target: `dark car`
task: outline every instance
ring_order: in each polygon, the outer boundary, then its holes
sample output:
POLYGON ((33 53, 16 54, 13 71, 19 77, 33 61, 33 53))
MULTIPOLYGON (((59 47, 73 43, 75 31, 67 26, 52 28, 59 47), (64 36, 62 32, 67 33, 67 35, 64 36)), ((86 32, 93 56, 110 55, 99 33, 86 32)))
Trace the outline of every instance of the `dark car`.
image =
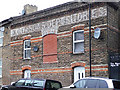
POLYGON ((1 90, 59 90, 57 89, 62 88, 62 84, 58 81, 45 79, 21 79, 11 85, 3 86, 1 90))

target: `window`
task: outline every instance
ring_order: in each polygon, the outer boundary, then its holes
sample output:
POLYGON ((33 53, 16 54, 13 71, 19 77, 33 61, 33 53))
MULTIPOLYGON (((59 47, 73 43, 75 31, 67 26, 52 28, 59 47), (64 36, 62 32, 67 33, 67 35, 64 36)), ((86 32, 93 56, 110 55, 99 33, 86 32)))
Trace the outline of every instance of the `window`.
POLYGON ((31 78, 31 71, 29 70, 25 70, 24 73, 24 78, 31 78))
POLYGON ((57 35, 55 34, 50 34, 43 37, 43 63, 56 63, 57 61, 57 35))
POLYGON ((73 34, 73 53, 75 54, 80 53, 84 53, 84 31, 82 30, 78 30, 80 31, 74 31, 73 34))
POLYGON ((3 33, 4 32, 0 31, 0 46, 4 45, 3 44, 3 33))
POLYGON ((114 88, 116 89, 120 89, 120 81, 113 81, 114 88))
POLYGON ((99 88, 108 88, 108 86, 106 82, 107 81, 101 80, 99 80, 99 88))
POLYGON ((43 88, 44 84, 44 81, 40 80, 42 81, 38 80, 35 80, 33 86, 35 87, 39 87, 43 88))
POLYGON ((82 80, 77 81, 74 85, 77 87, 75 88, 85 88, 86 82, 87 80, 82 79, 82 80))
POLYGON ((25 82, 25 86, 32 86, 32 80, 26 80, 25 82))
POLYGON ((85 67, 75 67, 74 70, 74 82, 76 82, 76 81, 85 77, 85 67))
POLYGON ((46 87, 47 89, 50 88, 54 90, 57 90, 62 87, 61 83, 60 83, 56 81, 50 81, 48 80, 46 84, 46 87))
POLYGON ((2 76, 2 59, 0 59, 0 79, 2 76))
POLYGON ((16 82, 15 86, 24 86, 25 82, 25 80, 18 80, 20 81, 16 82))
POLYGON ((31 41, 29 40, 25 40, 24 43, 24 59, 31 59, 31 41))
POLYGON ((97 86, 98 80, 96 79, 97 80, 92 79, 88 79, 90 80, 87 80, 87 86, 86 84, 85 88, 96 88, 97 86), (91 84, 91 82, 92 82, 92 83, 91 84))

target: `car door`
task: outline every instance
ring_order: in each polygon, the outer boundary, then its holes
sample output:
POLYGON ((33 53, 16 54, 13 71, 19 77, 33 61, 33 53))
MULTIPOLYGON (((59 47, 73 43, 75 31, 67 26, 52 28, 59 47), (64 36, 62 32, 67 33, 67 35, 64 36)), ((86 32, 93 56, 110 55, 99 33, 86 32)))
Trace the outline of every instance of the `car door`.
MULTIPOLYGON (((93 88, 97 88, 97 85, 99 81, 98 79, 88 79, 86 83, 85 88, 93 88)), ((94 90, 95 90, 96 89, 94 89, 94 90)))
POLYGON ((16 87, 14 83, 13 85, 9 86, 9 90, 16 90, 16 87))
POLYGON ((26 80, 23 79, 19 80, 10 87, 9 90, 21 90, 21 89, 23 86, 25 82, 25 81, 26 80))
POLYGON ((46 90, 59 90, 57 89, 62 88, 62 86, 60 82, 52 80, 46 80, 45 89, 46 90))
POLYGON ((72 88, 85 88, 85 86, 87 82, 87 80, 86 79, 83 79, 79 80, 73 84, 75 86, 72 88))
POLYGON ((21 90, 30 90, 30 89, 32 85, 32 80, 30 79, 26 79, 24 84, 20 87, 18 88, 21 90))
POLYGON ((99 80, 98 87, 99 88, 108 88, 108 85, 106 81, 104 80, 99 80))

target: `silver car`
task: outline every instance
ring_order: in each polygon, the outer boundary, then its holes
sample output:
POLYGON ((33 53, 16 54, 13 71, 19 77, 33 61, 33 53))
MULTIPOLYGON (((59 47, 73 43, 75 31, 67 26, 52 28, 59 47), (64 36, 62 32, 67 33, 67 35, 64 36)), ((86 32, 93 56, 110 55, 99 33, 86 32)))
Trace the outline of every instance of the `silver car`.
POLYGON ((105 88, 116 89, 120 89, 120 81, 119 80, 111 79, 103 78, 91 77, 87 77, 79 80, 67 87, 63 87, 66 88, 73 88, 71 89, 78 88, 105 88))

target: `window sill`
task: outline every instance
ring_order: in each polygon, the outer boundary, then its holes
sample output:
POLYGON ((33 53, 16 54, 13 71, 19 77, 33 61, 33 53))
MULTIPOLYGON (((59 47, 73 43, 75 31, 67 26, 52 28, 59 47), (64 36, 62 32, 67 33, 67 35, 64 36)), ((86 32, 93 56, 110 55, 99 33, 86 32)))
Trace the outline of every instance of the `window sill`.
POLYGON ((73 52, 74 56, 76 54, 84 54, 84 52, 73 52))
POLYGON ((22 58, 25 60, 30 60, 32 58, 22 58))

